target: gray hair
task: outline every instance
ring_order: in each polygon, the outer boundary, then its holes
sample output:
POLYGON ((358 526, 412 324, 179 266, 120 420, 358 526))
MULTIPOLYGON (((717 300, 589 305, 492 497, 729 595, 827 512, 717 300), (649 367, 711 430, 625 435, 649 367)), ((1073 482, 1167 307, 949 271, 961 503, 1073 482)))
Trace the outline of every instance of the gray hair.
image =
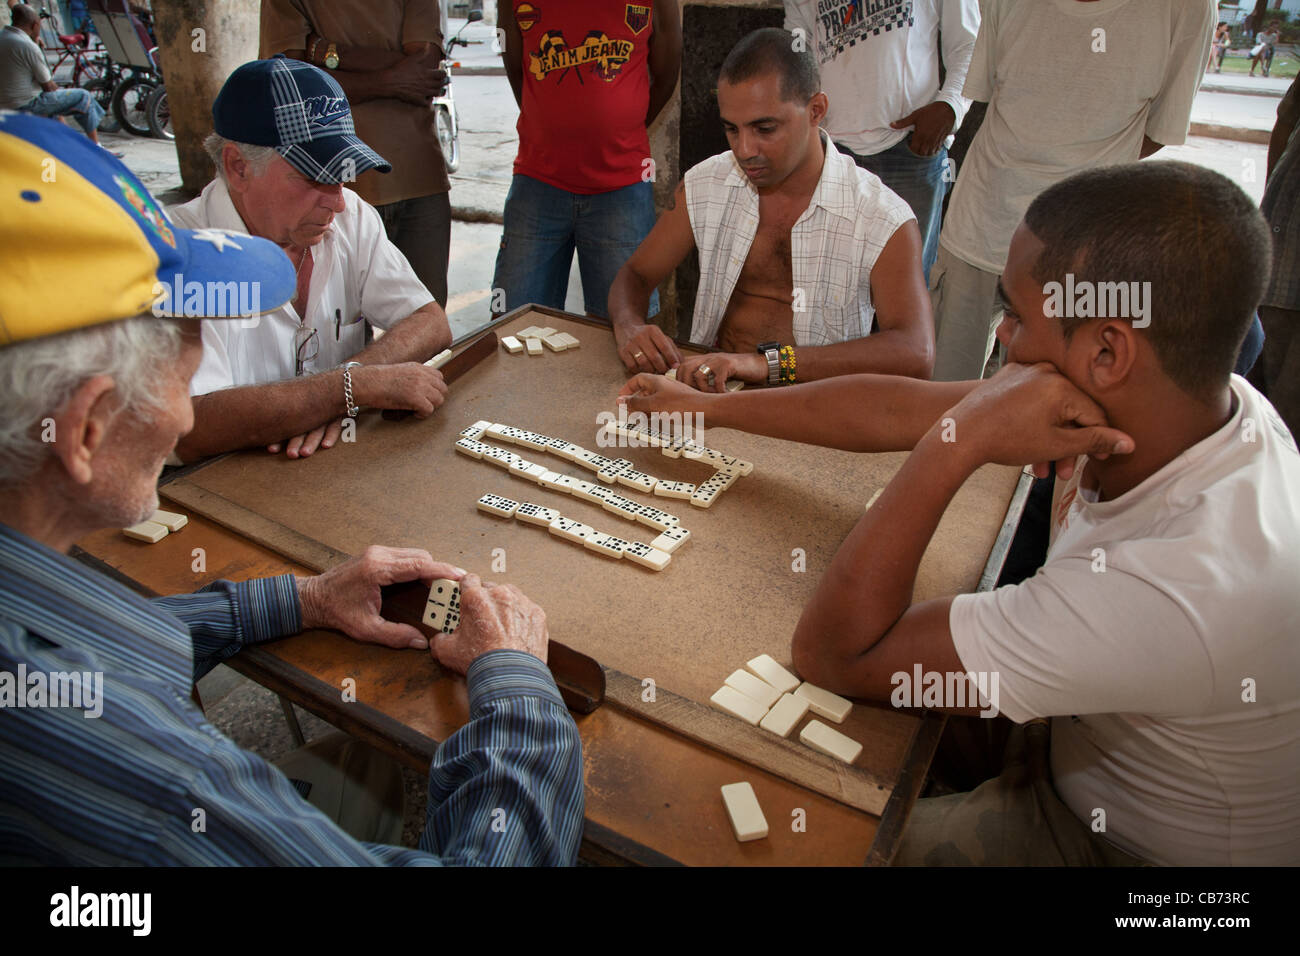
POLYGON ((271 162, 279 153, 272 147, 248 144, 230 140, 213 131, 204 138, 203 147, 213 162, 218 176, 224 181, 225 177, 224 165, 222 155, 226 144, 234 145, 251 168, 253 175, 260 176, 271 162))
POLYGON ((7 412, 0 420, 0 487, 15 487, 32 478, 51 450, 45 435, 45 420, 52 417, 87 380, 97 375, 112 376, 119 414, 125 412, 148 424, 164 404, 161 372, 179 360, 181 347, 180 327, 177 322, 141 317, 107 323, 0 347, 0 402, 7 412))

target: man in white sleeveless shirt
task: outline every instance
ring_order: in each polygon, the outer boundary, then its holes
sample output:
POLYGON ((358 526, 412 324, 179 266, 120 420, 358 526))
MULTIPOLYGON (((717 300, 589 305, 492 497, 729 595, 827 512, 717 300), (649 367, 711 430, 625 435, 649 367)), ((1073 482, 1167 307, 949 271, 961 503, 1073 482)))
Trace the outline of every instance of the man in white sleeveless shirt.
POLYGON ((663 372, 677 367, 677 379, 698 388, 721 392, 729 380, 778 385, 867 371, 929 377, 933 351, 932 313, 921 270, 921 237, 911 208, 876 177, 839 151, 819 128, 829 106, 812 57, 784 30, 764 29, 744 37, 729 54, 720 71, 717 92, 720 116, 731 148, 688 170, 669 208, 619 272, 610 290, 609 310, 621 358, 629 371, 663 372), (684 358, 659 327, 645 322, 651 293, 694 248, 699 250, 700 274, 690 341, 716 348, 715 353, 684 358))

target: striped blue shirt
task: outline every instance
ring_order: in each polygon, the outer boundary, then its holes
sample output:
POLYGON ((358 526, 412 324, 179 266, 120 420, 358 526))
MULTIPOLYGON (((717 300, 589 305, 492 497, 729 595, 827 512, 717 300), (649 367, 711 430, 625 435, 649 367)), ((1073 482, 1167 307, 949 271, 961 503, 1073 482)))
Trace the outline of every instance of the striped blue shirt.
POLYGON ((148 600, 73 560, 0 523, 0 862, 60 865, 302 865, 573 864, 581 837, 584 805, 580 737, 549 672, 537 658, 519 651, 493 651, 478 658, 468 670, 469 722, 439 747, 430 769, 427 819, 419 850, 359 843, 303 799, 280 771, 219 733, 189 698, 192 681, 242 648, 301 630, 298 594, 292 575, 242 582, 218 581, 196 593, 148 600))

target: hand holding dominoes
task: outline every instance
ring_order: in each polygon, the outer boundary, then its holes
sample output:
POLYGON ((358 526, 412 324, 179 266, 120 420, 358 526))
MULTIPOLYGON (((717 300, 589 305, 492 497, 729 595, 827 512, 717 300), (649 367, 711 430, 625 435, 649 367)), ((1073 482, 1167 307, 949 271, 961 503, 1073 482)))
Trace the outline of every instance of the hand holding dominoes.
POLYGON ((465 574, 464 570, 434 560, 428 552, 416 549, 400 549, 372 546, 356 557, 317 576, 297 579, 303 629, 324 628, 341 631, 356 640, 398 648, 426 648, 429 642, 414 626, 387 621, 380 613, 382 586, 419 580, 429 583, 437 578, 458 579, 465 574))
POLYGON ((435 637, 431 652, 442 665, 463 675, 478 656, 495 650, 517 650, 531 654, 545 663, 547 659, 548 633, 544 611, 514 586, 481 581, 477 575, 466 574, 457 581, 449 580, 432 582, 429 605, 435 619, 451 630, 435 637))
POLYGON ((1007 364, 994 376, 973 390, 943 416, 931 431, 939 430, 942 439, 965 453, 972 468, 988 463, 1020 466, 1035 462, 1035 472, 1045 471, 1045 462, 1056 461, 1058 477, 1070 478, 1078 454, 1103 459, 1112 454, 1132 453, 1134 440, 1122 431, 1108 427, 1105 411, 1050 364, 1023 365, 1007 364), (949 437, 943 437, 942 430, 950 424, 949 437))
MULTIPOLYGON (((352 371, 351 375, 355 402, 364 407, 412 411, 417 418, 427 418, 445 401, 448 387, 440 371, 418 362, 406 362, 386 365, 365 365, 352 371)), ((341 401, 343 393, 341 384, 338 393, 341 401)))

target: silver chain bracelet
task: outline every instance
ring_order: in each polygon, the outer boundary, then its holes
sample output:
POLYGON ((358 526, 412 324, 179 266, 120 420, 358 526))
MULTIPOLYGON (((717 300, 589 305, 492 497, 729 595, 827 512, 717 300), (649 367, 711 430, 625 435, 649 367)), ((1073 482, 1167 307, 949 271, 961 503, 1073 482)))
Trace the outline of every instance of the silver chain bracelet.
POLYGON ((359 415, 360 407, 354 404, 351 376, 351 369, 363 365, 359 362, 347 362, 342 367, 346 415, 354 419, 359 415))

